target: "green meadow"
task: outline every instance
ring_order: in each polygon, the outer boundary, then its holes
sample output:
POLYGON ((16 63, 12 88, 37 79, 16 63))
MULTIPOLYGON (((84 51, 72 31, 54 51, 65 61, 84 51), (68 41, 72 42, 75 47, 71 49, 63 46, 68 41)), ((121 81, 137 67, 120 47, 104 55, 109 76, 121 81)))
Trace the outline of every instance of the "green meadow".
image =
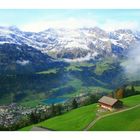
MULTIPOLYGON (((78 108, 59 116, 54 117, 37 124, 34 125, 36 126, 40 126, 52 129, 59 131, 68 131, 66 130, 73 131, 81 131, 91 122, 96 118, 97 104, 94 104, 90 105, 78 108)), ((106 117, 96 122, 96 124, 90 130, 96 131, 97 129, 98 131, 107 130, 111 131, 116 130, 120 131, 123 130, 140 130, 140 121, 140 107, 138 107, 131 110, 123 112, 106 117)), ((128 108, 140 104, 140 95, 135 95, 137 96, 133 96, 122 99, 124 106, 128 108)), ((31 129, 33 125, 20 129, 22 131, 26 131, 31 130, 31 129)))

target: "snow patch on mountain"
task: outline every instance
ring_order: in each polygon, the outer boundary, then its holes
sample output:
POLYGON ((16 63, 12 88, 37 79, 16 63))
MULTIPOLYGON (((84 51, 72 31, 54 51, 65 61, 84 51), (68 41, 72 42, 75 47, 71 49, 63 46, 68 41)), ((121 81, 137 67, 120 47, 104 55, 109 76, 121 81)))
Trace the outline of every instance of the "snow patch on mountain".
POLYGON ((66 61, 76 61, 86 60, 91 58, 95 58, 94 55, 99 56, 97 55, 103 56, 107 55, 108 56, 112 56, 116 55, 121 52, 121 50, 127 49, 133 46, 136 42, 140 40, 140 33, 135 31, 136 32, 134 32, 130 30, 122 29, 110 32, 107 32, 97 27, 91 28, 68 29, 62 29, 64 28, 58 29, 48 29, 41 32, 36 33, 30 32, 24 32, 15 27, 0 27, 0 44, 6 44, 4 43, 23 45, 27 45, 41 51, 42 53, 51 55, 52 57, 54 56, 57 58, 62 58, 66 61))

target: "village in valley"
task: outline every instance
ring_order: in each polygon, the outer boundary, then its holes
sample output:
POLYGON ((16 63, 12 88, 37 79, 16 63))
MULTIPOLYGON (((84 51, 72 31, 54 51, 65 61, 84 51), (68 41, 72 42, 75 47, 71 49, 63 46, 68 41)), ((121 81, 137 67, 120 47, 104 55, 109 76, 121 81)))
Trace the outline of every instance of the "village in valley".
POLYGON ((19 105, 15 103, 11 103, 10 105, 6 105, 0 106, 0 125, 2 129, 2 126, 7 128, 12 125, 17 123, 23 116, 31 114, 31 112, 34 110, 30 109, 26 109, 26 108, 19 105))
POLYGON ((38 113, 45 112, 49 114, 48 110, 48 106, 39 105, 34 108, 25 107, 16 103, 10 103, 12 104, 0 106, 0 129, 3 130, 8 130, 12 129, 13 126, 13 129, 16 129, 18 128, 18 125, 17 128, 16 127, 16 125, 21 124, 22 127, 22 124, 21 123, 25 121, 25 125, 28 125, 29 121, 29 120, 33 118, 29 118, 32 116, 30 115, 34 112, 38 113), (28 122, 26 122, 27 120, 28 122))

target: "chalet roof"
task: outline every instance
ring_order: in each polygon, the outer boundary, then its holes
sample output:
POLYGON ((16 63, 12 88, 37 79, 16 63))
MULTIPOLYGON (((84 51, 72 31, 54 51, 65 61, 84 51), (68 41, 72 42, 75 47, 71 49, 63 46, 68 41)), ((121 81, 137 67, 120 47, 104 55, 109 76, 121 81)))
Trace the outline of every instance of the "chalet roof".
POLYGON ((98 100, 98 102, 103 103, 108 105, 113 106, 118 100, 114 98, 106 96, 104 96, 98 100))

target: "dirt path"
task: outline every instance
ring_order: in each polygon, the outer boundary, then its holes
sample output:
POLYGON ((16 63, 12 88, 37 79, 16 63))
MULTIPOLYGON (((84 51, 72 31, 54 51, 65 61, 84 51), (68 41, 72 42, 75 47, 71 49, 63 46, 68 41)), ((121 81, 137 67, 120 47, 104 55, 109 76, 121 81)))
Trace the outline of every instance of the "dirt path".
POLYGON ((31 130, 29 131, 55 131, 47 128, 37 126, 33 126, 31 130))
POLYGON ((110 114, 108 114, 98 117, 94 120, 85 128, 84 127, 84 131, 88 131, 89 129, 95 125, 95 123, 101 119, 106 117, 109 116, 123 112, 133 109, 137 107, 140 107, 140 104, 137 105, 126 109, 125 109, 115 112, 114 112, 110 114))

